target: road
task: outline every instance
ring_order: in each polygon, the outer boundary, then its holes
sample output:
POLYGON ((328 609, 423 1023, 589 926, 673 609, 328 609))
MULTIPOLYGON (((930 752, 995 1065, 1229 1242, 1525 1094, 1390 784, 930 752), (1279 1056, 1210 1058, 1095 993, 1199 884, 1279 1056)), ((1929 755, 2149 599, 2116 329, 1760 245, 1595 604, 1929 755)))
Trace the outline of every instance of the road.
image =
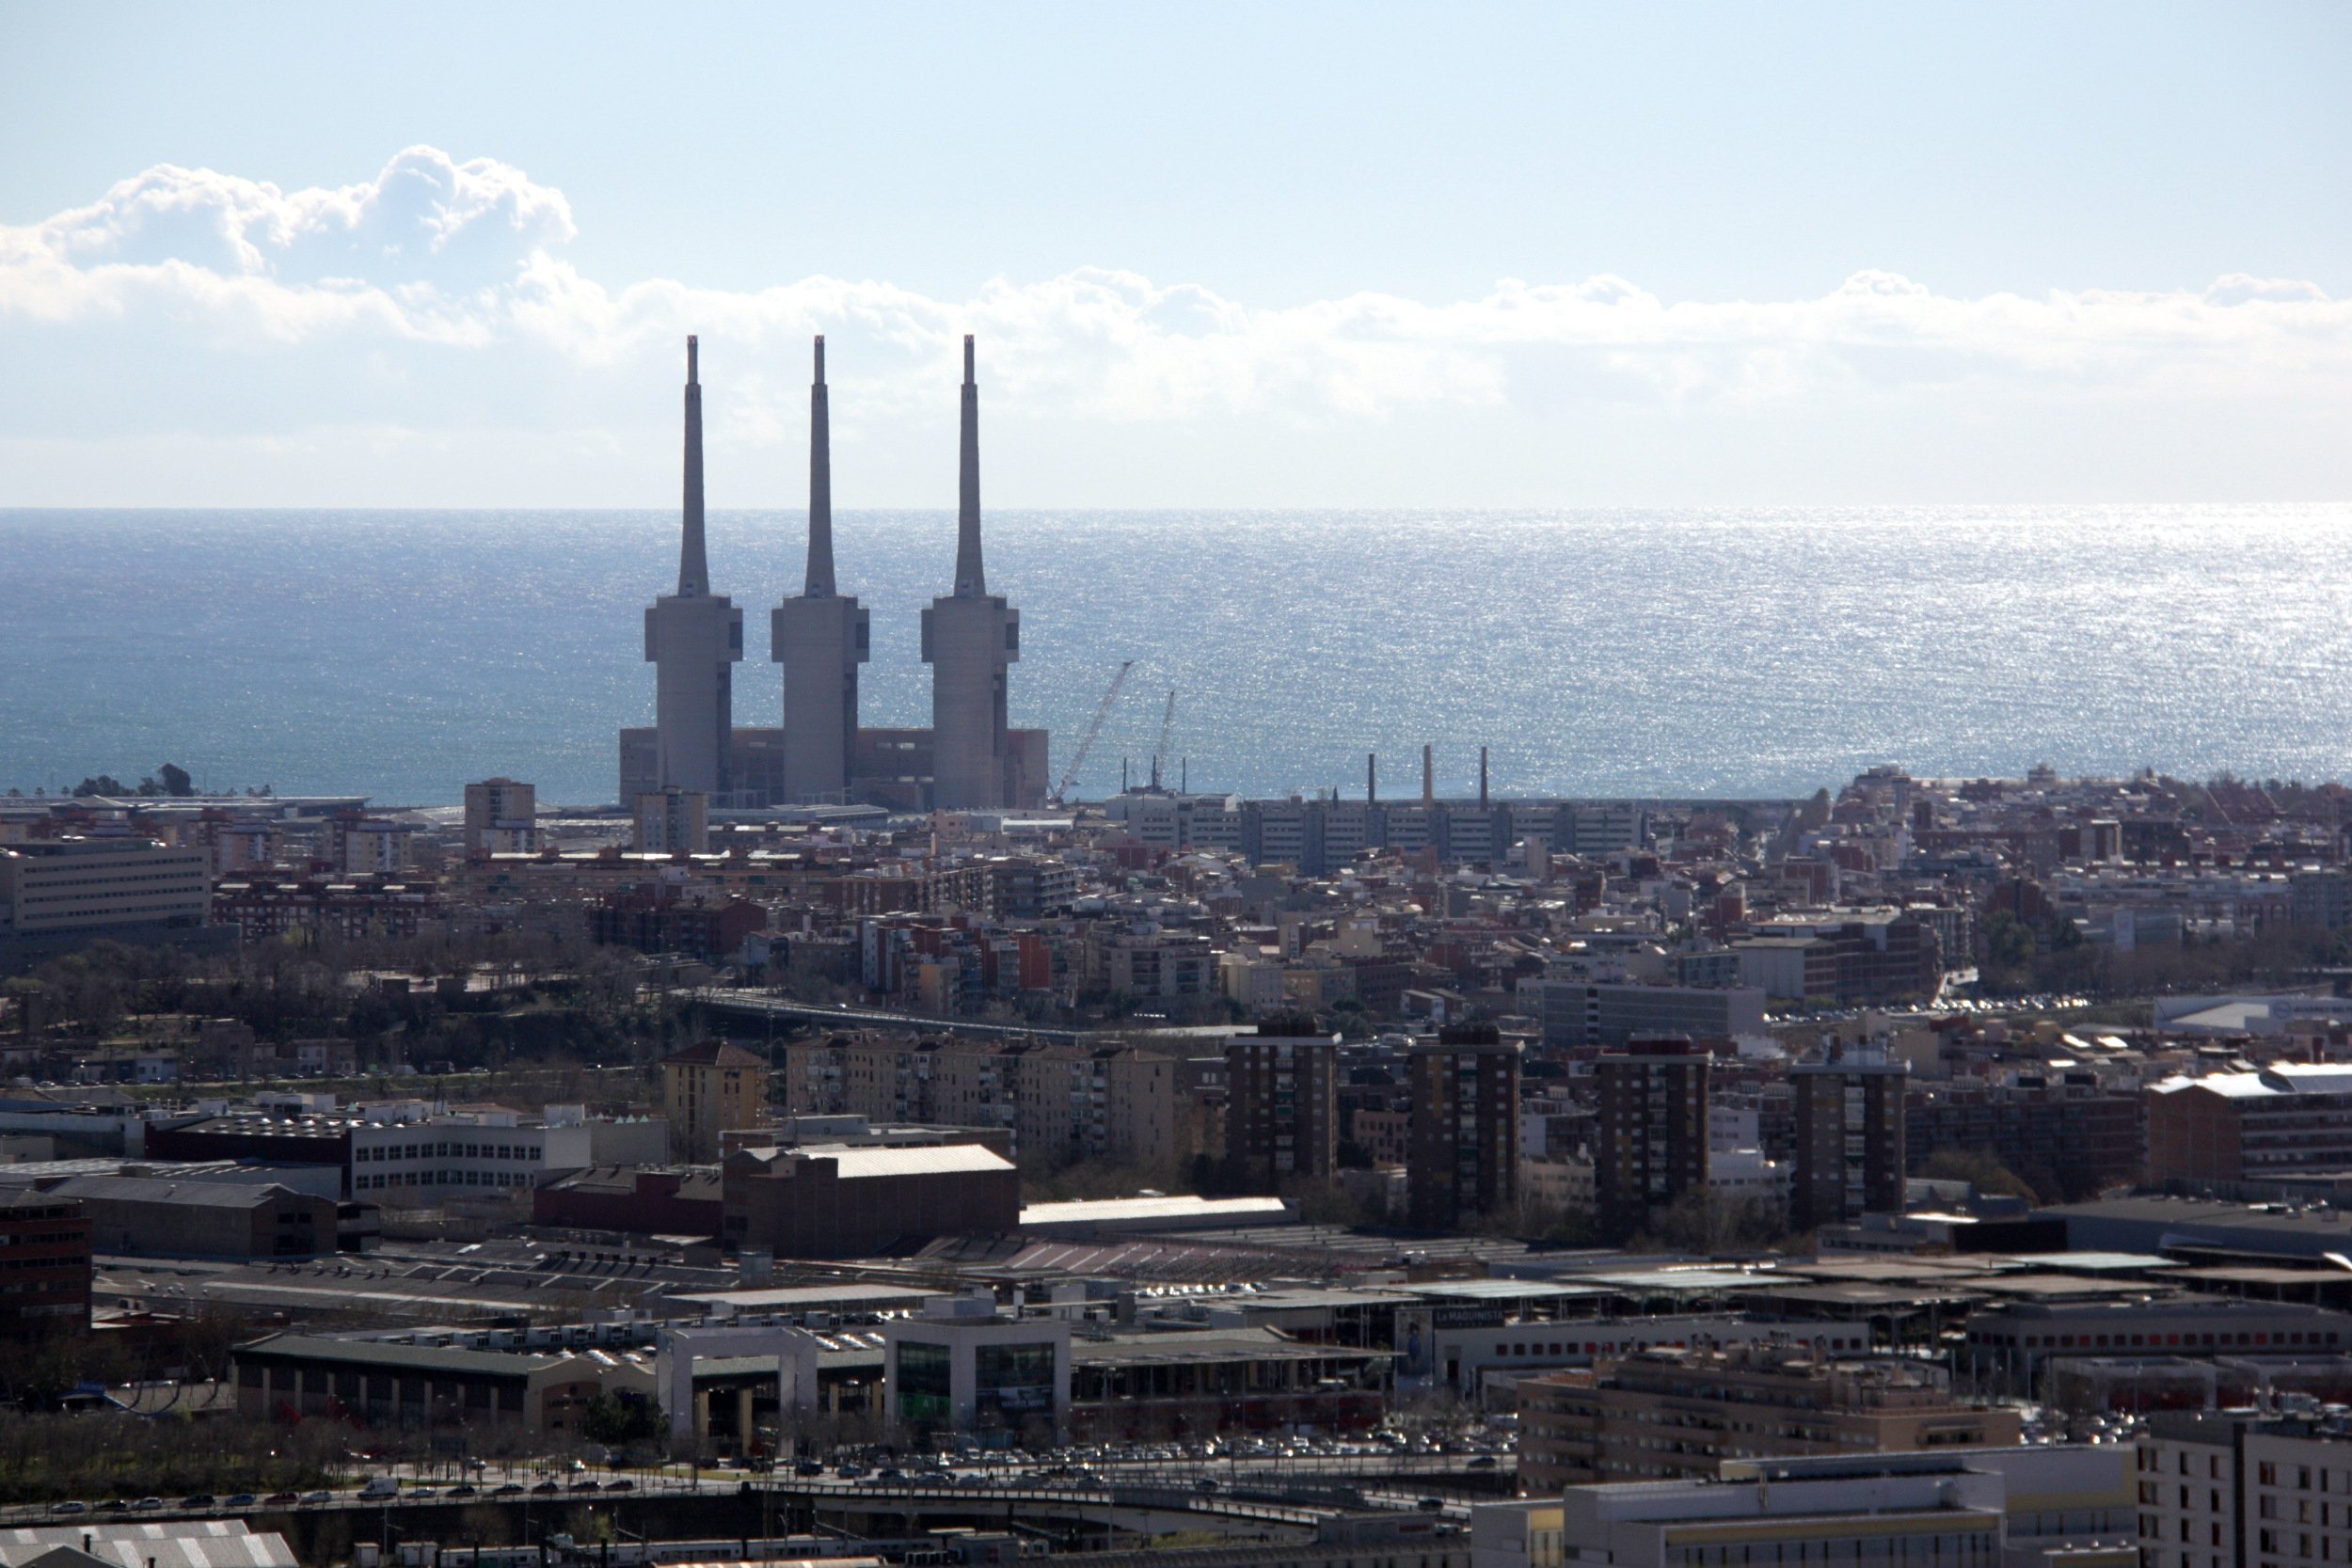
MULTIPOLYGON (((957 1460, 953 1481, 924 1481, 912 1475, 888 1483, 872 1477, 802 1477, 786 1468, 769 1476, 736 1470, 667 1469, 553 1474, 543 1468, 489 1466, 457 1500, 534 1501, 734 1494, 746 1485, 814 1497, 941 1496, 962 1492, 1003 1498, 1022 1496, 1095 1497, 1143 1490, 1208 1500, 1237 1492, 1258 1499, 1293 1491, 1312 1495, 1359 1488, 1373 1506, 1417 1507, 1422 1493, 1394 1485, 1397 1481, 1420 1481, 1435 1485, 1491 1477, 1510 1465, 1507 1456, 1489 1467, 1477 1455, 1431 1453, 1226 1457, 1209 1460, 1092 1459, 1079 1466, 1091 1481, 1048 1460, 957 1460), (1217 1482, 1216 1493, 1199 1492, 1203 1477, 1217 1482), (575 1484, 596 1481, 596 1493, 575 1484)), ((125 1523, 170 1518, 248 1517, 269 1513, 333 1508, 402 1509, 446 1505, 453 1490, 433 1466, 399 1465, 388 1470, 409 1485, 395 1498, 361 1498, 358 1478, 332 1488, 329 1499, 268 1507, 186 1507, 183 1498, 167 1498, 156 1509, 108 1508, 92 1499, 85 1512, 61 1514, 52 1503, 0 1508, 0 1526, 13 1528, 125 1523)))
POLYGON ((819 1023, 838 1027, 851 1026, 908 1030, 937 1035, 1034 1038, 1061 1043, 1084 1043, 1104 1032, 1015 1023, 998 1023, 859 1007, 843 1007, 794 1001, 756 990, 716 987, 686 989, 670 993, 715 1011, 759 1018, 819 1023))

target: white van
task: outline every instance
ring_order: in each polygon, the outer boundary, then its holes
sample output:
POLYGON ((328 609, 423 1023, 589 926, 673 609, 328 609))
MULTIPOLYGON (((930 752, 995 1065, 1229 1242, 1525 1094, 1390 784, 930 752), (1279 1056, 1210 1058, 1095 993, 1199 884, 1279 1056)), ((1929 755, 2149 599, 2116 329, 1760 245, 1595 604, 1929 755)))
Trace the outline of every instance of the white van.
POLYGON ((369 1480, 357 1494, 361 1499, 380 1499, 397 1497, 401 1484, 395 1477, 380 1476, 369 1480))

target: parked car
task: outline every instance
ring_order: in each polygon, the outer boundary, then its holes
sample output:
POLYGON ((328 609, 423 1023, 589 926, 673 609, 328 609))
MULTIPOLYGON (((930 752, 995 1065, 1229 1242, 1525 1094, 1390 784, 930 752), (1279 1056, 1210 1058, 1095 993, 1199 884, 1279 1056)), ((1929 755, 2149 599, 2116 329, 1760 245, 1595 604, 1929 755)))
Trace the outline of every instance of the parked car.
POLYGON ((553 1479, 541 1481, 529 1489, 532 1496, 550 1496, 559 1494, 563 1488, 553 1479))
POLYGON ((131 1505, 134 1510, 142 1511, 161 1510, 164 1506, 164 1501, 159 1496, 147 1496, 137 1499, 131 1505))
POLYGON ((89 1513, 89 1506, 86 1501, 72 1500, 64 1500, 53 1503, 51 1511, 54 1514, 66 1515, 76 1515, 89 1513))
POLYGON ((304 1504, 311 1504, 331 1503, 334 1499, 334 1495, 330 1490, 319 1489, 301 1495, 300 1502, 304 1504))
POLYGON ((255 1494, 240 1494, 230 1495, 222 1506, 231 1510, 251 1508, 258 1505, 259 1500, 255 1494))
POLYGON ((627 1492, 635 1490, 636 1484, 633 1480, 627 1478, 620 1478, 606 1483, 604 1489, 608 1492, 627 1492))
POLYGON ((271 1495, 263 1500, 262 1506, 271 1507, 285 1507, 296 1505, 300 1500, 296 1494, 289 1491, 281 1491, 271 1495))
POLYGON ((449 1498, 472 1497, 478 1495, 478 1488, 469 1483, 462 1483, 449 1489, 446 1495, 449 1498))
POLYGON ((569 1490, 575 1493, 595 1493, 600 1490, 599 1484, 595 1479, 584 1477, 572 1481, 569 1490))
POLYGON ((523 1495, 527 1489, 519 1482, 508 1481, 493 1488, 489 1495, 493 1497, 508 1497, 523 1495))

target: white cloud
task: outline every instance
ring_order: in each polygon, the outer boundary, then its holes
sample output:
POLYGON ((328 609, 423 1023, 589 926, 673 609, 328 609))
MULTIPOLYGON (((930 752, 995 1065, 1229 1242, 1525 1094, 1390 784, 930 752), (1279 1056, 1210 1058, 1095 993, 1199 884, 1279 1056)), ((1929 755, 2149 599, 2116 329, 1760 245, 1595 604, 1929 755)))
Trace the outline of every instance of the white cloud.
MULTIPOLYGON (((680 336, 695 330, 730 392, 722 437, 766 439, 799 424, 809 332, 835 340, 835 378, 858 383, 851 417, 885 420, 936 404, 964 331, 980 333, 992 413, 1135 427, 1245 418, 1312 434, 1438 410, 1534 418, 1565 405, 1728 417, 1950 392, 2098 404, 2150 400, 2237 405, 2295 399, 2342 405, 2352 391, 2352 307, 2300 280, 2226 276, 2203 290, 1944 296, 1917 279, 1865 269, 1815 298, 1671 302, 1614 276, 1560 284, 1504 279, 1475 298, 1432 303, 1371 293, 1271 309, 1128 272, 1088 268, 1036 281, 993 280, 965 299, 937 299, 884 282, 810 277, 755 291, 716 291, 665 278, 613 284, 585 277, 562 252, 576 231, 564 195, 508 165, 413 147, 354 185, 292 191, 230 175, 162 165, 117 185, 93 203, 0 232, 0 349, 63 361, 79 341, 127 341, 153 368, 156 396, 109 399, 110 436, 205 428, 238 436, 384 423, 428 432, 483 420, 480 398, 498 396, 501 425, 566 431, 624 419, 655 365, 674 366, 680 336), (257 388, 228 403, 192 389, 227 364, 257 388)), ((0 417, 38 428, 45 414, 34 392, 0 393, 0 417)))

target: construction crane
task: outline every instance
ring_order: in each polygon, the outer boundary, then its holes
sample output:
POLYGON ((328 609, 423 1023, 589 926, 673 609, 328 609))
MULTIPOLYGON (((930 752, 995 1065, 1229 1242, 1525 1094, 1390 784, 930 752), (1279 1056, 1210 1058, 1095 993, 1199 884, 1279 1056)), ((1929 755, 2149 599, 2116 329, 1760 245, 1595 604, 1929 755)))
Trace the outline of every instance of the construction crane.
POLYGON ((1080 740, 1068 769, 1049 799, 1050 805, 1060 806, 1075 782, 1089 753, 1099 735, 1135 661, 1128 660, 1121 663, 1093 714, 1080 740))
POLYGON ((1154 791, 1162 787, 1165 762, 1169 755, 1178 690, 1171 688, 1168 694, 1166 709, 1157 745, 1152 759, 1151 786, 1154 791))

